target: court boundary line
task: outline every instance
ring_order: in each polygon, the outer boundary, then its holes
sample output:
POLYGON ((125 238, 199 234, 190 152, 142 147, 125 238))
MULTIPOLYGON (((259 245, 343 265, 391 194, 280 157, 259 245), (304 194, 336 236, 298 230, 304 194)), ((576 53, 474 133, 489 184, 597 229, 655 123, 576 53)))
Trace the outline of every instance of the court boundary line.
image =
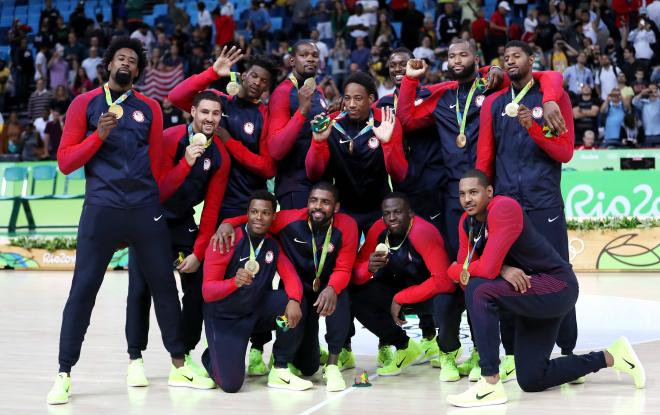
MULTIPOLYGON (((328 404, 349 394, 356 390, 357 388, 352 386, 349 386, 343 391, 323 400, 317 404, 299 413, 299 415, 308 415, 313 413, 328 405, 328 404)), ((376 373, 369 376, 369 381, 371 382, 380 376, 376 373)))

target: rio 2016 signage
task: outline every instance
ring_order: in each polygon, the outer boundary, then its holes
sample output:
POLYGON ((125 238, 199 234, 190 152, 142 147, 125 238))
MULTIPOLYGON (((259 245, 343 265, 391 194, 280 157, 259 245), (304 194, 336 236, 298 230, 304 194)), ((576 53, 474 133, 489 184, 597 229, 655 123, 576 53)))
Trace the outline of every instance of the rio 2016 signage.
POLYGON ((651 169, 650 171, 591 171, 587 172, 571 171, 565 171, 562 175, 562 192, 565 203, 565 213, 567 218, 610 217, 632 216, 641 217, 660 217, 660 172, 651 169))

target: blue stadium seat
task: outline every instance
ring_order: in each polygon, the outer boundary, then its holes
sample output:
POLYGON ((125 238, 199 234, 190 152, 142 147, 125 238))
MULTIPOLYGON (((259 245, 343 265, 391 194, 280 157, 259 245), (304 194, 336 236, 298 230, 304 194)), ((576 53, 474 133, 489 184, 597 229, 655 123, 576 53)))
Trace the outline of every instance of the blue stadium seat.
POLYGON ((8 60, 10 55, 10 46, 6 45, 2 45, 1 47, 0 45, 0 58, 3 59, 8 60))
POLYGON ((391 22, 392 26, 394 29, 396 35, 400 40, 401 34, 402 22, 391 22))
POLYGON ((14 13, 16 15, 27 15, 29 7, 25 5, 20 5, 22 6, 16 6, 14 13))
POLYGON ((281 30, 282 28, 283 19, 280 17, 271 17, 271 27, 270 32, 273 32, 281 30))
POLYGON ((167 14, 167 10, 168 8, 167 4, 155 4, 153 10, 153 14, 154 16, 158 16, 167 14))
POLYGON ((145 23, 150 26, 154 26, 155 24, 156 16, 158 15, 147 15, 143 17, 144 24, 145 23))

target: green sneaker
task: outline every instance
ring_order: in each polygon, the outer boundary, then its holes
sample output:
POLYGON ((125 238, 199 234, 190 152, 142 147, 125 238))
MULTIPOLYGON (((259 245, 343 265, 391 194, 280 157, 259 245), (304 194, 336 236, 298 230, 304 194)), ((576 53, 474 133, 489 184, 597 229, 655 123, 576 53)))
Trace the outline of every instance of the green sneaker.
POLYGON ((302 379, 291 372, 289 368, 272 368, 268 376, 268 387, 282 389, 297 391, 301 391, 309 389, 313 387, 312 382, 302 379))
POLYGON ((414 364, 418 365, 423 364, 428 362, 434 359, 438 358, 440 353, 438 343, 437 345, 436 336, 432 339, 428 339, 424 338, 420 341, 420 345, 424 353, 423 358, 418 362, 414 364))
MULTIPOLYGON (((469 358, 457 366, 460 376, 468 376, 474 367, 478 367, 479 363, 479 355, 477 350, 473 347, 469 358)), ((478 381, 478 376, 477 379, 478 381)))
POLYGON ((516 379, 516 375, 515 360, 513 355, 506 355, 501 361, 499 368, 499 372, 500 380, 504 383, 511 381, 516 379))
POLYGON ((378 349, 377 358, 377 367, 381 368, 389 365, 394 359, 394 354, 391 346, 383 346, 378 349))
MULTIPOLYGON (((303 376, 301 371, 297 368, 291 363, 288 363, 287 367, 291 372, 293 374, 298 377, 303 376)), ((274 357, 272 353, 271 354, 269 361, 268 370, 272 370, 274 366, 274 357)))
POLYGON ((320 350, 320 364, 323 366, 327 365, 328 358, 329 354, 327 349, 321 347, 320 350))
POLYGON ((622 336, 606 349, 614 357, 614 362, 613 369, 630 374, 633 379, 636 388, 644 388, 646 380, 644 368, 636 353, 627 338, 622 336))
POLYGON ((199 375, 186 363, 177 369, 174 365, 171 365, 168 381, 168 386, 179 387, 186 387, 198 389, 212 389, 216 387, 215 383, 211 378, 199 375))
POLYGON ((478 366, 473 367, 469 373, 468 378, 470 382, 477 382, 481 377, 481 371, 480 366, 476 365, 478 366))
POLYGON ((60 372, 57 376, 54 384, 50 390, 47 396, 47 403, 51 405, 64 404, 69 403, 69 398, 71 391, 71 379, 69 375, 64 372, 60 372))
POLYGON ((502 404, 507 402, 507 397, 502 382, 500 381, 493 385, 488 383, 484 378, 480 378, 478 382, 463 393, 447 396, 448 403, 460 407, 476 407, 502 404))
POLYGON ((440 357, 439 357, 441 372, 440 370, 439 380, 443 382, 452 382, 460 380, 460 374, 456 364, 456 360, 462 351, 462 347, 454 351, 446 353, 440 351, 440 357))
POLYGON ((209 377, 209 375, 205 368, 201 365, 195 362, 192 358, 190 354, 186 354, 184 360, 185 358, 185 364, 189 366, 197 375, 204 377, 209 377))
POLYGON ((338 357, 338 366, 340 371, 342 371, 356 367, 356 359, 354 353, 344 348, 343 347, 338 357))
POLYGON ((400 349, 396 351, 395 359, 388 365, 378 369, 377 370, 378 375, 383 376, 396 376, 400 374, 403 368, 416 363, 419 359, 423 358, 424 352, 419 344, 412 339, 409 339, 408 346, 406 349, 400 349))
POLYGON ((569 382, 569 384, 576 385, 584 384, 586 382, 586 378, 585 376, 581 376, 574 380, 569 382))
POLYGON ((127 386, 134 387, 145 387, 149 385, 149 382, 145 374, 144 367, 144 363, 142 358, 138 358, 140 359, 131 360, 128 365, 126 381, 127 381, 127 386))
POLYGON ((346 389, 346 384, 337 365, 328 365, 324 367, 324 372, 323 377, 326 381, 326 390, 329 392, 335 392, 342 391, 346 389))
POLYGON ((268 372, 268 368, 263 360, 263 356, 262 351, 254 348, 251 348, 249 353, 248 368, 247 372, 248 376, 265 376, 268 372))

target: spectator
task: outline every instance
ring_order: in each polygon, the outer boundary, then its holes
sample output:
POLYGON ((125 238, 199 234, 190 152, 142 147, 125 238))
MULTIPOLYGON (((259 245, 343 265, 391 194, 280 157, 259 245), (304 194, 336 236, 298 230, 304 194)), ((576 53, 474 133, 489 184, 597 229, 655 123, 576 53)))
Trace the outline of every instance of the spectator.
POLYGON ((206 10, 206 6, 204 2, 200 1, 197 3, 198 15, 198 25, 200 28, 207 27, 213 27, 213 22, 211 16, 208 10, 206 10))
POLYGON ((50 87, 53 91, 60 86, 68 86, 68 75, 69 65, 67 62, 62 56, 64 49, 61 45, 58 45, 55 50, 48 64, 50 87))
POLYGON ((635 108, 641 112, 642 125, 645 133, 645 139, 644 144, 648 147, 660 147, 660 102, 657 84, 651 84, 650 86, 639 93, 633 98, 632 103, 635 108))
POLYGON ((622 71, 617 76, 617 86, 621 92, 621 96, 624 103, 630 105, 631 101, 635 94, 635 92, 632 87, 628 85, 625 75, 622 71))
POLYGON ((23 37, 20 41, 20 47, 16 49, 12 50, 12 62, 14 70, 15 80, 15 93, 17 102, 24 105, 27 100, 30 82, 34 79, 35 69, 33 56, 27 44, 29 39, 23 37))
POLYGON ((215 23, 216 35, 215 44, 223 46, 234 40, 234 34, 236 26, 234 19, 234 14, 235 12, 233 4, 227 0, 220 0, 219 8, 219 12, 215 17, 215 23))
POLYGON ((102 64, 98 64, 96 68, 96 78, 93 82, 93 88, 95 88, 101 86, 107 82, 109 78, 109 75, 102 64))
POLYGON ((422 45, 414 49, 413 54, 416 59, 426 59, 431 62, 434 58, 434 52, 431 48, 431 38, 425 35, 422 41, 422 45))
MULTIPOLYGON (((187 13, 176 5, 175 0, 168 0, 168 5, 167 14, 175 26, 183 27, 187 27, 189 22, 189 17, 187 13)), ((224 0, 226 2, 228 1, 224 0)))
POLYGON ((333 33, 337 37, 345 37, 347 34, 347 23, 349 19, 349 14, 344 5, 343 1, 335 1, 333 10, 331 16, 331 24, 333 33))
POLYGON ((632 46, 628 45, 623 49, 623 60, 621 68, 625 75, 627 80, 633 80, 635 77, 635 73, 639 66, 635 58, 635 50, 632 46))
POLYGON ((40 135, 34 128, 33 124, 27 124, 19 140, 19 146, 21 150, 21 161, 36 161, 44 159, 44 150, 43 141, 40 136, 40 135))
POLYGON ((0 55, 0 112, 4 111, 5 103, 5 96, 7 92, 9 80, 11 73, 9 68, 6 64, 6 62, 0 55))
POLYGON ((82 67, 79 67, 74 81, 72 91, 74 96, 77 96, 90 90, 94 87, 92 83, 87 77, 86 72, 82 67))
POLYGON ((183 65, 183 59, 180 54, 179 48, 177 44, 171 44, 169 51, 165 55, 162 60, 162 61, 165 66, 165 70, 171 70, 175 68, 180 65, 183 65))
POLYGON ((63 17, 59 16, 55 23, 55 27, 53 40, 55 44, 65 45, 68 41, 68 37, 70 29, 66 24, 63 17))
POLYGON ((507 1, 499 1, 497 8, 491 16, 489 24, 489 31, 487 40, 485 54, 486 52, 486 59, 491 59, 494 57, 499 46, 503 46, 506 42, 506 38, 508 29, 506 22, 506 16, 511 9, 507 1))
POLYGON ((574 129, 575 129, 576 145, 578 145, 580 139, 586 130, 598 131, 598 119, 600 104, 599 99, 592 94, 592 89, 589 85, 585 84, 581 86, 581 94, 576 98, 576 102, 573 107, 574 129))
POLYGON ((49 26, 47 20, 40 25, 40 29, 36 34, 34 38, 33 43, 34 47, 39 51, 43 45, 47 51, 49 49, 53 46, 53 36, 49 29, 49 26))
POLYGON ((435 27, 435 31, 439 44, 448 46, 452 39, 457 36, 460 29, 460 14, 455 11, 453 3, 444 3, 443 13, 439 16, 435 27))
POLYGON ((596 71, 595 80, 596 89, 599 93, 600 96, 603 101, 607 100, 612 89, 616 87, 617 83, 617 74, 621 72, 621 69, 612 65, 608 55, 600 55, 600 68, 596 71))
POLYGON ((88 25, 91 24, 91 20, 86 17, 84 9, 84 1, 79 1, 76 7, 72 13, 69 18, 69 23, 77 38, 83 38, 86 31, 88 25))
POLYGON ((125 28, 125 23, 123 19, 119 18, 116 20, 116 24, 114 30, 112 30, 111 34, 111 38, 124 36, 128 36, 130 33, 126 27, 125 28))
POLYGON ((332 17, 331 8, 331 1, 322 0, 318 2, 315 10, 312 10, 316 24, 316 28, 319 32, 321 40, 330 40, 334 39, 334 34, 333 36, 331 17, 332 17))
POLYGON ((332 67, 331 72, 335 85, 343 85, 348 69, 348 60, 350 56, 350 51, 346 47, 344 38, 338 37, 335 42, 335 47, 330 51, 329 55, 332 59, 332 67))
POLYGON ((364 37, 359 37, 355 39, 356 43, 356 48, 351 52, 350 59, 352 64, 358 64, 358 70, 365 72, 368 72, 369 68, 368 69, 370 54, 371 54, 370 49, 366 47, 364 37))
POLYGON ((181 124, 183 119, 183 115, 182 111, 172 105, 171 101, 167 98, 168 97, 164 98, 161 106, 163 115, 163 129, 169 128, 173 126, 181 124))
POLYGON ((528 13, 528 0, 513 0, 513 19, 518 20, 520 20, 525 19, 528 13))
POLYGON ((477 43, 482 44, 485 42, 488 29, 488 23, 485 18, 485 13, 483 8, 479 8, 477 12, 477 18, 472 22, 471 26, 471 30, 473 38, 477 43))
POLYGON ((138 28, 132 33, 131 32, 130 38, 139 39, 145 49, 148 53, 151 52, 153 45, 155 42, 155 38, 153 34, 149 29, 148 25, 144 24, 140 24, 138 28))
POLYGON ((564 71, 564 82, 568 89, 572 94, 577 95, 581 93, 582 85, 587 85, 592 89, 594 86, 594 78, 591 69, 585 66, 587 60, 586 55, 582 52, 580 52, 577 57, 577 62, 575 65, 571 66, 564 71))
POLYGON ((53 107, 56 107, 62 110, 61 114, 64 114, 68 108, 71 102, 71 99, 67 88, 63 85, 60 85, 55 88, 53 102, 53 107))
POLYGON ((35 71, 34 75, 35 81, 41 79, 47 82, 48 76, 48 67, 47 65, 48 61, 46 55, 48 49, 47 45, 42 44, 35 58, 35 71))
POLYGON ((557 3, 556 1, 550 1, 550 21, 559 31, 563 31, 567 29, 571 26, 571 19, 567 12, 567 6, 566 1, 562 0, 557 3))
POLYGON ((46 21, 47 27, 47 33, 55 33, 57 25, 57 20, 61 17, 58 9, 52 5, 52 0, 45 0, 44 7, 41 12, 40 17, 39 24, 40 28, 46 21))
POLYGON ((635 75, 634 79, 631 84, 634 94, 637 94, 647 88, 648 84, 645 79, 645 74, 643 70, 642 69, 638 69, 635 73, 635 75))
POLYGON ((20 137, 23 131, 23 127, 18 120, 18 114, 14 110, 9 116, 0 135, 0 152, 4 154, 20 154, 20 137))
POLYGON ((57 158, 57 152, 60 143, 64 125, 64 121, 66 110, 67 109, 54 104, 51 111, 50 121, 46 124, 43 136, 44 148, 44 158, 54 160, 57 158))
POLYGON ((208 58, 204 51, 203 44, 197 43, 193 45, 191 57, 188 60, 188 76, 195 74, 200 73, 207 67, 206 64, 209 64, 208 58))
POLYGON ((635 57, 639 64, 644 70, 646 72, 650 66, 651 61, 654 55, 654 51, 656 40, 655 35, 651 28, 651 23, 645 19, 640 19, 637 28, 631 31, 628 36, 628 40, 633 43, 635 51, 635 57))
POLYGON ((252 0, 252 7, 249 13, 248 20, 248 29, 252 30, 254 36, 260 39, 264 45, 267 41, 268 33, 272 26, 269 14, 262 3, 260 4, 258 0, 252 0))
POLYGON ((84 45, 78 41, 78 38, 72 30, 67 37, 67 44, 64 49, 64 57, 71 65, 71 61, 74 59, 81 63, 85 56, 86 51, 84 45))
POLYGON ((528 12, 528 16, 524 20, 524 32, 522 40, 525 41, 529 41, 529 39, 533 38, 537 28, 538 24, 538 9, 533 9, 528 12))
MULTIPOLYGON (((39 137, 43 139, 45 133, 45 129, 50 117, 50 109, 47 109, 33 121, 33 125, 35 130, 39 135, 39 137)), ((52 101, 51 104, 52 106, 52 101)))
POLYGON ((91 47, 89 50, 89 57, 88 57, 82 61, 81 66, 85 71, 88 79, 93 82, 97 76, 97 65, 102 64, 102 58, 98 56, 98 49, 95 47, 91 47))
POLYGON ((597 149, 597 146, 595 142, 595 135, 594 131, 590 130, 586 130, 582 138, 582 143, 584 143, 576 148, 578 150, 593 150, 597 149))
POLYGON ((419 35, 419 28, 424 25, 424 14, 416 9, 415 1, 409 1, 408 11, 404 19, 402 24, 401 39, 404 46, 410 50, 412 50, 418 46, 420 42, 419 35))
POLYGON ((350 16, 347 22, 347 28, 350 32, 350 36, 355 40, 361 37, 363 40, 369 35, 370 21, 369 17, 363 12, 363 6, 359 3, 355 8, 355 13, 350 16))
POLYGON ((43 79, 39 79, 36 83, 36 89, 30 96, 28 103, 28 118, 32 121, 41 116, 44 112, 49 110, 53 99, 53 95, 51 91, 47 90, 45 86, 45 82, 43 79))
POLYGON ((390 22, 387 14, 384 10, 378 13, 378 22, 375 29, 372 43, 379 46, 385 43, 392 45, 397 41, 397 37, 394 29, 390 22))
POLYGON ((540 11, 539 13, 535 39, 536 43, 541 47, 544 52, 548 52, 552 49, 554 36, 557 32, 557 28, 554 24, 550 23, 548 14, 544 11, 540 11))
POLYGON ((292 25, 290 33, 290 38, 296 40, 302 38, 307 38, 309 35, 309 28, 312 12, 313 11, 310 0, 296 0, 291 7, 292 18, 291 19, 292 25))
POLYGON ((624 125, 624 117, 629 109, 624 103, 621 98, 621 94, 619 89, 615 87, 612 88, 601 106, 600 112, 605 116, 605 125, 603 146, 609 148, 616 148, 625 145, 626 140, 622 138, 621 130, 624 125))
POLYGON ((547 67, 547 61, 544 53, 540 46, 536 45, 535 41, 531 40, 533 41, 529 41, 530 46, 532 49, 535 59, 532 65, 532 71, 544 71, 547 67))
POLYGON ((553 51, 551 55, 551 69, 563 73, 568 67, 568 55, 564 41, 560 39, 556 39, 554 43, 553 51))

